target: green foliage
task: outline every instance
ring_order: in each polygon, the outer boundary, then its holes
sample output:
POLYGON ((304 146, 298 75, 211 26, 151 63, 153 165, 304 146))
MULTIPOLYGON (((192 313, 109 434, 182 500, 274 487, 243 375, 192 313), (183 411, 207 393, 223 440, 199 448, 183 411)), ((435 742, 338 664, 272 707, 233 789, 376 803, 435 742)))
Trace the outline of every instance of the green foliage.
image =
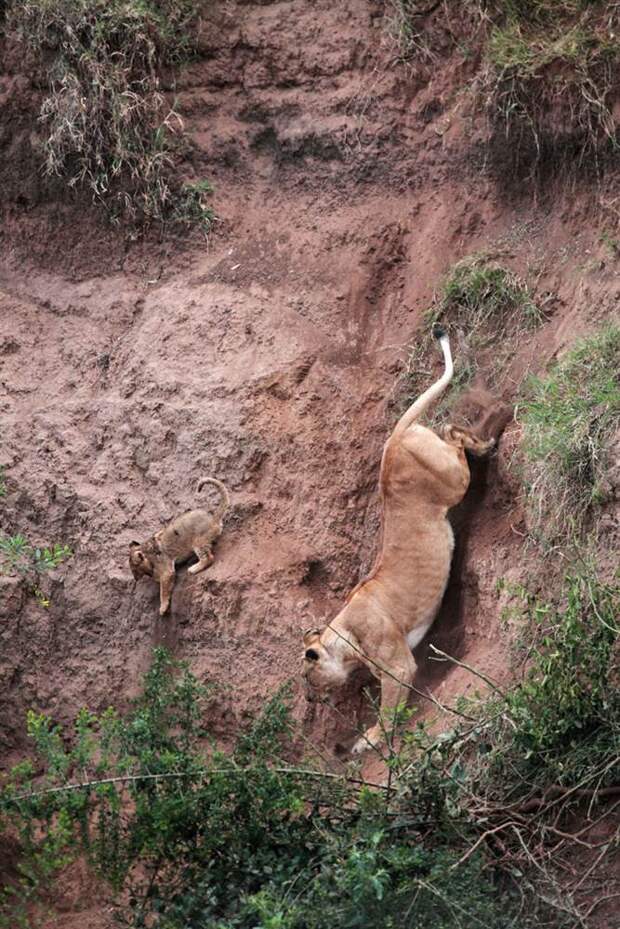
POLYGON ((522 771, 524 782, 534 782, 541 788, 545 783, 574 784, 588 779, 590 773, 599 767, 606 772, 600 783, 612 783, 620 774, 620 693, 618 685, 615 647, 619 636, 620 592, 617 586, 606 585, 587 574, 568 578, 564 600, 560 605, 546 604, 524 591, 519 592, 525 617, 530 623, 530 638, 536 643, 536 651, 525 681, 506 697, 505 705, 511 724, 498 740, 494 759, 504 770, 508 759, 510 765, 522 771))
POLYGON ((468 711, 468 721, 435 737, 422 726, 405 735, 400 751, 390 753, 388 784, 378 788, 283 761, 292 736, 286 692, 277 693, 249 730, 241 734, 229 755, 210 747, 200 724, 209 695, 183 665, 158 648, 139 698, 124 718, 111 709, 98 716, 82 709, 71 736, 46 717, 31 711, 27 722, 36 757, 12 770, 0 793, 0 813, 22 849, 17 878, 5 888, 3 903, 6 927, 33 913, 51 881, 75 854, 86 855, 96 873, 107 882, 127 925, 160 929, 212 926, 221 929, 370 929, 480 926, 495 929, 559 926, 565 914, 584 927, 578 896, 560 885, 548 861, 547 842, 556 850, 558 828, 569 847, 573 809, 584 789, 591 807, 619 775, 620 707, 614 669, 619 592, 588 576, 569 579, 563 605, 544 604, 522 591, 522 609, 539 651, 520 685, 468 711))
POLYGON ((304 929, 415 926, 461 927, 464 916, 475 925, 510 926, 511 896, 499 898, 495 885, 482 870, 479 855, 455 871, 458 850, 450 848, 452 814, 444 810, 449 788, 437 789, 438 777, 419 776, 408 801, 391 806, 387 795, 359 789, 344 778, 286 764, 279 756, 290 749, 290 726, 286 694, 277 694, 228 756, 206 745, 200 725, 207 695, 185 667, 158 649, 140 697, 126 718, 110 710, 98 717, 83 709, 71 737, 42 714, 29 713, 28 730, 35 748, 35 761, 12 770, 0 796, 0 809, 7 829, 18 837, 22 853, 18 880, 5 889, 5 925, 14 925, 24 899, 32 912, 36 899, 69 859, 81 853, 109 885, 129 924, 167 929, 207 925, 227 929, 304 929), (424 790, 433 790, 432 805, 424 790))
POLYGON ((607 471, 614 462, 612 445, 620 420, 620 327, 611 324, 595 335, 580 342, 543 377, 530 380, 521 409, 523 433, 524 474, 527 485, 527 502, 534 530, 550 543, 581 534, 589 519, 597 516, 611 493, 607 471))
MULTIPOLYGON (((522 333, 539 325, 543 318, 526 285, 516 274, 481 255, 473 255, 457 263, 445 278, 439 296, 424 318, 425 333, 409 357, 407 376, 408 382, 407 399, 410 403, 432 380, 432 371, 428 363, 435 355, 430 334, 432 323, 439 321, 445 326, 451 336, 455 358, 455 374, 449 402, 454 403, 454 393, 467 387, 483 362, 493 384, 499 380, 510 360, 514 347, 514 341, 522 333)), ((446 406, 440 402, 435 415, 438 420, 445 416, 446 406)))
MULTIPOLYGON (((582 868, 568 885, 560 883, 552 865, 559 834, 570 851, 575 809, 583 794, 602 820, 606 817, 605 790, 620 777, 620 709, 617 674, 619 591, 586 574, 568 578, 562 603, 546 604, 523 590, 517 590, 534 657, 521 682, 504 695, 497 687, 487 702, 467 705, 467 721, 437 736, 421 725, 404 735, 401 748, 388 756, 388 781, 382 788, 283 761, 292 732, 286 691, 276 694, 228 755, 210 745, 201 724, 209 695, 184 665, 157 648, 141 694, 127 715, 81 711, 70 734, 39 713, 28 713, 28 729, 35 757, 12 770, 0 792, 0 811, 7 833, 17 838, 21 854, 15 879, 3 889, 3 926, 24 925, 45 901, 46 889, 74 856, 84 855, 109 890, 127 926, 163 929, 210 926, 220 929, 401 929, 457 929, 469 925, 500 929, 589 924, 579 907, 582 868)), ((590 877, 606 856, 597 849, 590 877)))
POLYGON ((213 192, 213 188, 207 180, 183 184, 172 214, 173 221, 181 224, 198 226, 208 233, 215 218, 214 212, 208 204, 206 199, 209 194, 213 192))
POLYGON ((6 482, 6 470, 5 466, 0 466, 0 498, 5 497, 7 494, 8 490, 6 482))
POLYGON ((7 16, 6 31, 32 50, 49 88, 42 105, 40 119, 45 130, 44 153, 46 173, 65 177, 70 187, 87 187, 95 201, 106 205, 112 219, 144 223, 169 219, 208 227, 211 215, 198 198, 184 190, 176 174, 177 156, 183 131, 182 121, 161 92, 159 76, 163 68, 174 66, 191 55, 198 11, 196 0, 26 0, 12 3, 7 16))
POLYGON ((8 536, 0 531, 0 574, 17 575, 21 576, 29 589, 34 595, 41 606, 45 607, 49 606, 49 601, 41 590, 41 578, 45 573, 58 567, 63 561, 72 556, 73 552, 69 546, 55 543, 50 547, 36 547, 31 545, 23 535, 19 534, 8 536))

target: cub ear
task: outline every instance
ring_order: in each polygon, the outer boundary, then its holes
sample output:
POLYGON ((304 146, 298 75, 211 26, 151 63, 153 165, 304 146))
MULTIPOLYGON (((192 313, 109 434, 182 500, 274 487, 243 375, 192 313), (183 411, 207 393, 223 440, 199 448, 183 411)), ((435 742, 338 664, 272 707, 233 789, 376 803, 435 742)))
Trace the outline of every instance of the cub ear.
POLYGON ((305 631, 303 635, 303 640, 304 644, 307 644, 315 639, 320 636, 320 629, 312 628, 305 631))
POLYGON ((138 548, 142 545, 138 542, 134 540, 135 541, 131 541, 129 547, 131 548, 129 549, 138 548))
POLYGON ((305 658, 310 661, 314 662, 319 660, 319 653, 314 649, 309 648, 305 652, 305 658))

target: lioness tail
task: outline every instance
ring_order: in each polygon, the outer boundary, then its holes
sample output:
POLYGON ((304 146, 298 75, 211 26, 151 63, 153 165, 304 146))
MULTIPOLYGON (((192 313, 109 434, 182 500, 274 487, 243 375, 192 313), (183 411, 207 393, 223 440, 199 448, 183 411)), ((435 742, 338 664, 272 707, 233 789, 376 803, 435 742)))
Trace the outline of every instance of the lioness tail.
POLYGON ((227 509, 230 505, 230 498, 229 493, 225 485, 220 481, 212 477, 207 477, 200 482, 198 486, 198 492, 200 492, 203 486, 208 483, 217 487, 221 496, 221 501, 217 513, 218 518, 222 517, 227 509))
POLYGON ((437 322, 433 327, 433 336, 439 341, 444 358, 445 369, 443 375, 421 395, 420 395, 403 415, 395 427, 393 435, 401 434, 421 416, 430 405, 434 401, 442 394, 452 379, 453 373, 453 364, 448 336, 443 328, 437 322))

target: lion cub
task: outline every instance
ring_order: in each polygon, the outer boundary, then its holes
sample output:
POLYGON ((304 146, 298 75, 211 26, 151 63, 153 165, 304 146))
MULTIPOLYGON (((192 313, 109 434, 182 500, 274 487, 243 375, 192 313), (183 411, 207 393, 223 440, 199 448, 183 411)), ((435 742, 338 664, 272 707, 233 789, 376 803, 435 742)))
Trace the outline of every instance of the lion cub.
POLYGON ((221 494, 220 504, 214 514, 202 509, 191 510, 178 517, 143 543, 135 541, 130 542, 129 565, 136 581, 145 575, 160 583, 160 615, 164 615, 169 608, 175 577, 175 564, 184 563, 194 552, 200 561, 188 569, 188 573, 195 574, 210 566, 214 560, 212 546, 223 530, 223 516, 230 503, 229 494, 224 484, 217 479, 209 477, 200 482, 198 492, 208 483, 215 485, 221 494))

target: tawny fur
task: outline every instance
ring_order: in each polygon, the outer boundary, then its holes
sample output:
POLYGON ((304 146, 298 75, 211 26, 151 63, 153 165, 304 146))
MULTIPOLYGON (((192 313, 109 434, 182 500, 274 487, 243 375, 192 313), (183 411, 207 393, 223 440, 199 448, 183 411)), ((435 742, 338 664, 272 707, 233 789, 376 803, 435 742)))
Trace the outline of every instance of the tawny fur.
POLYGON ((218 507, 213 513, 202 509, 194 509, 179 516, 143 543, 130 542, 129 563, 135 580, 147 576, 160 583, 160 615, 164 615, 169 608, 175 577, 175 566, 185 561, 194 553, 200 560, 188 569, 188 573, 195 574, 210 566, 214 559, 212 548, 223 529, 223 517, 230 503, 229 494, 224 484, 215 478, 207 477, 198 485, 199 492, 206 483, 216 485, 222 498, 218 507))
POLYGON ((384 448, 380 473, 383 525, 381 549, 371 573, 351 592, 343 609, 323 631, 313 630, 304 634, 304 674, 310 691, 323 692, 343 683, 354 668, 364 663, 381 682, 381 720, 354 744, 354 753, 380 744, 394 709, 406 700, 417 667, 411 651, 427 633, 440 606, 448 580, 454 543, 452 530, 447 518, 448 509, 461 502, 471 480, 465 449, 483 455, 495 442, 481 440, 469 431, 446 425, 442 438, 416 421, 445 390, 454 374, 449 342, 442 330, 435 331, 444 355, 445 371, 442 377, 415 401, 398 422, 384 448))

